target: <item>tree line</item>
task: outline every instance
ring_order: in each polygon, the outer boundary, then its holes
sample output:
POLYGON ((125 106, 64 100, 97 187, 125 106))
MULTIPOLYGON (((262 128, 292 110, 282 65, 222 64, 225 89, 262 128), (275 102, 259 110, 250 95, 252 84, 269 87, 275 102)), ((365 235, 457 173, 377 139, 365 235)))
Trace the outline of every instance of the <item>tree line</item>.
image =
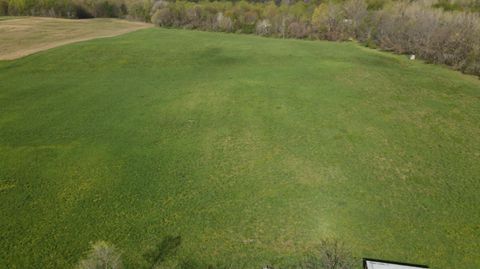
POLYGON ((412 54, 431 63, 444 64, 466 73, 480 75, 480 18, 479 13, 467 11, 448 11, 436 6, 437 2, 431 0, 383 2, 363 0, 348 0, 341 2, 326 2, 316 3, 301 1, 303 2, 277 4, 273 2, 261 3, 244 2, 192 2, 182 1, 170 2, 162 0, 154 3, 151 21, 158 26, 253 34, 284 38, 316 39, 337 41, 356 40, 367 46, 402 54, 412 54))
POLYGON ((143 0, 0 0, 0 15, 25 15, 76 18, 107 17, 124 18, 152 22, 157 26, 252 34, 274 37, 340 41, 355 40, 367 46, 402 54, 413 54, 429 63, 444 64, 466 73, 480 75, 480 11, 480 0, 420 0, 416 1, 400 0, 323 0, 227 1, 143 0))
POLYGON ((153 0, 0 0, 0 16, 4 15, 21 16, 42 16, 53 17, 74 18, 78 19, 106 17, 109 18, 125 18, 129 19, 149 22, 153 0))

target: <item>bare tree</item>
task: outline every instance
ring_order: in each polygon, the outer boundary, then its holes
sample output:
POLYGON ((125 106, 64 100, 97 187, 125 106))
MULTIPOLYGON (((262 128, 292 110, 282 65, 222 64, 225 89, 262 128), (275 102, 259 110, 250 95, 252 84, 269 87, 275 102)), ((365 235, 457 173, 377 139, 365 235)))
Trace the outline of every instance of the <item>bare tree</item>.
POLYGON ((367 6, 365 0, 347 0, 343 6, 343 10, 345 17, 347 25, 348 31, 352 38, 357 38, 360 34, 360 27, 364 21, 366 16, 368 15, 367 6))
POLYGON ((356 268, 356 264, 354 259, 351 253, 342 242, 336 239, 324 239, 311 251, 300 265, 300 268, 309 269, 351 269, 356 268))
POLYGON ((119 269, 123 268, 123 264, 121 259, 121 255, 113 245, 108 243, 104 241, 99 241, 92 244, 86 258, 80 261, 77 267, 79 269, 119 269))

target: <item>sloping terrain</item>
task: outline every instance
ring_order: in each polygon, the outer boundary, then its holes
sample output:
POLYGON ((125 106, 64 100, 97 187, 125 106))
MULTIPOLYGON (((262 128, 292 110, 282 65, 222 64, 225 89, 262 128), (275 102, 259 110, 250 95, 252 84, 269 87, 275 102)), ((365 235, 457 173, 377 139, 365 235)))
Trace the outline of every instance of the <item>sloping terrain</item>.
POLYGON ((68 44, 98 38, 115 36, 137 30, 151 27, 151 24, 112 19, 97 19, 81 20, 33 17, 21 17, 10 19, 7 17, 0 17, 0 35, 1 39, 0 46, 0 60, 11 60, 35 53, 41 51, 68 44))
POLYGON ((480 209, 480 135, 480 81, 447 69, 360 47, 356 44, 272 39, 251 36, 153 28, 120 36, 68 45, 12 61, 0 62, 0 260, 0 268, 68 268, 74 265, 88 248, 90 241, 107 240, 122 250, 127 268, 142 268, 144 253, 168 236, 181 236, 181 245, 169 259, 170 264, 226 264, 236 268, 259 268, 266 264, 289 264, 325 237, 337 237, 352 248, 355 255, 427 264, 434 268, 472 269, 480 267, 480 209))

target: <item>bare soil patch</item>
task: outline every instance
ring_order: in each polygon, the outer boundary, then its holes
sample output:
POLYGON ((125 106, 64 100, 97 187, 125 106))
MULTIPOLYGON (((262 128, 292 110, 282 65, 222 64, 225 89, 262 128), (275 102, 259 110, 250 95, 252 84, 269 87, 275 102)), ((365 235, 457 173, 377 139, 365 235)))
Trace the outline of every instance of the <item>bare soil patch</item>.
POLYGON ((11 60, 19 58, 41 51, 68 44, 83 41, 99 38, 111 37, 146 28, 153 26, 151 24, 114 19, 97 19, 79 20, 33 17, 20 18, 5 20, 0 20, 0 34, 1 38, 0 47, 0 60, 11 60))

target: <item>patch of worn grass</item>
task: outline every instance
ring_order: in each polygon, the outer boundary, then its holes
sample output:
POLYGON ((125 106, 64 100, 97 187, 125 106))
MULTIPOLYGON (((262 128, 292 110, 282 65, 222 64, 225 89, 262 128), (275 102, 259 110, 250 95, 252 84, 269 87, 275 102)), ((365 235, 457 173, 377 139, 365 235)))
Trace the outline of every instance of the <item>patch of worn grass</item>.
POLYGON ((151 27, 151 25, 143 23, 112 19, 97 19, 81 20, 35 17, 0 17, 0 35, 2 39, 0 43, 0 60, 10 60, 18 58, 38 52, 71 43, 98 38, 114 36, 141 29, 151 27))
POLYGON ((170 264, 234 264, 235 268, 259 268, 266 263, 287 264, 299 257, 323 238, 335 237, 347 242, 357 255, 430 264, 432 268, 479 268, 480 180, 480 84, 478 80, 447 69, 361 48, 354 44, 270 39, 251 36, 162 29, 149 29, 113 38, 73 44, 10 62, 0 62, 0 215, 0 267, 35 268, 66 268, 72 266, 88 248, 90 241, 106 240, 123 249, 127 268, 136 268, 145 263, 144 255, 169 236, 179 236, 182 240, 173 257, 164 258, 170 264))

